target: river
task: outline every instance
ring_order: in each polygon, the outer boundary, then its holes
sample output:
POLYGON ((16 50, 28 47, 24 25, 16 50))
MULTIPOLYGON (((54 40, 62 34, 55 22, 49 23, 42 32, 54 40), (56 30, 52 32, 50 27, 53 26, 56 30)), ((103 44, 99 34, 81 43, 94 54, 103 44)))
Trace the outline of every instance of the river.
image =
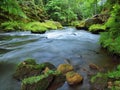
POLYGON ((117 63, 114 62, 113 58, 109 55, 103 50, 101 50, 100 45, 98 42, 100 36, 95 34, 90 34, 92 33, 82 30, 77 30, 74 28, 68 27, 66 27, 62 30, 54 30, 48 31, 44 34, 30 34, 32 33, 28 31, 24 32, 14 32, 4 33, 0 33, 0 61, 3 61, 7 63, 8 64, 4 67, 7 69, 1 71, 0 74, 0 90, 20 90, 20 82, 18 82, 12 78, 12 75, 14 71, 11 67, 15 65, 13 64, 19 64, 17 63, 21 62, 27 58, 32 58, 36 59, 36 62, 39 63, 45 62, 49 62, 53 63, 56 67, 60 64, 68 62, 72 64, 77 72, 81 74, 84 78, 83 84, 79 85, 75 87, 71 87, 66 83, 60 88, 57 90, 90 90, 91 85, 90 85, 87 73, 82 69, 84 68, 88 71, 90 71, 89 64, 92 63, 97 64, 99 67, 109 69, 107 70, 114 68, 117 63))

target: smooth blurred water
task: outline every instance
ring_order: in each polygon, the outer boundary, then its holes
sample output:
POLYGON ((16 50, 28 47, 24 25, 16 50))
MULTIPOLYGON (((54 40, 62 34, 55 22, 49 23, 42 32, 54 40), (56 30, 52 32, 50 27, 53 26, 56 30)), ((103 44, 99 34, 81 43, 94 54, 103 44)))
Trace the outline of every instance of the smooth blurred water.
MULTIPOLYGON (((90 85, 89 80, 87 74, 83 69, 84 68, 88 70, 90 70, 89 68, 89 64, 92 63, 94 63, 103 68, 103 67, 107 66, 109 70, 115 67, 116 63, 112 60, 113 58, 107 54, 107 53, 100 49, 100 46, 98 42, 99 38, 99 35, 92 34, 89 32, 82 30, 75 30, 77 29, 67 27, 62 30, 53 30, 49 31, 44 34, 32 34, 29 32, 16 32, 4 33, 0 33, 0 61, 4 61, 8 63, 19 64, 17 63, 21 62, 27 58, 32 58, 36 59, 36 62, 39 63, 46 62, 50 62, 54 64, 57 67, 59 64, 66 63, 66 59, 73 65, 76 71, 77 72, 81 74, 84 78, 83 84, 75 87, 71 87, 66 83, 59 89, 57 90, 90 90, 90 85)), ((3 75, 0 75, 0 90, 20 90, 20 83, 16 81, 12 78, 12 73, 13 75, 14 70, 10 69, 5 72, 7 73, 1 72, 0 73, 3 73, 3 75)))

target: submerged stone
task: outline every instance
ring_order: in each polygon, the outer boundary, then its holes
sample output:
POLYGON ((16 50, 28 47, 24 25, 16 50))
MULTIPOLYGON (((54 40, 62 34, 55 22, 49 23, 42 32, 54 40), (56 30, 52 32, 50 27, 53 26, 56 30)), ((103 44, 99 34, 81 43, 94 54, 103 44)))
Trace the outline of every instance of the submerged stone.
POLYGON ((57 71, 59 71, 63 73, 64 74, 65 74, 70 71, 73 71, 74 69, 72 65, 68 64, 60 64, 57 69, 57 71))
POLYGON ((82 83, 83 79, 83 78, 80 74, 73 71, 69 72, 66 74, 66 79, 68 84, 70 85, 74 85, 82 83))

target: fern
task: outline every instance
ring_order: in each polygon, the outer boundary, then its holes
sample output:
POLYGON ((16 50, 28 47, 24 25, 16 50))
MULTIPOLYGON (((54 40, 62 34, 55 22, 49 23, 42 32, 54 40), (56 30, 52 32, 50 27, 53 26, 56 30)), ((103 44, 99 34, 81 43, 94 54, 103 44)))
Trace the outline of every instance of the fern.
POLYGON ((4 11, 9 13, 10 14, 17 15, 22 17, 27 18, 27 17, 23 12, 18 3, 16 0, 0 0, 0 9, 4 11))

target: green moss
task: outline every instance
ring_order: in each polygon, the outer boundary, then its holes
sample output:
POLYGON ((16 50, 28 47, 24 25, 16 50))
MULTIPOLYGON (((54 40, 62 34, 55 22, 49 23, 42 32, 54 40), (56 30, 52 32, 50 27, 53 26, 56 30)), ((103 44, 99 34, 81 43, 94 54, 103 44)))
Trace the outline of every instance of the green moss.
POLYGON ((44 26, 48 28, 49 29, 51 29, 56 30, 57 28, 57 26, 56 26, 54 21, 46 21, 44 24, 44 26))
POLYGON ((36 64, 35 59, 29 58, 24 61, 26 65, 27 64, 34 65, 36 64))
POLYGON ((80 21, 80 23, 76 25, 76 28, 80 29, 78 28, 84 28, 85 26, 85 21, 83 20, 84 21, 80 21))
POLYGON ((97 73, 96 75, 92 76, 91 81, 92 83, 96 82, 97 78, 99 78, 106 77, 107 79, 107 75, 102 73, 97 73))
POLYGON ((72 21, 70 24, 70 25, 75 26, 79 25, 81 22, 82 21, 77 21, 79 20, 75 21, 72 21))
POLYGON ((39 82, 40 80, 49 76, 50 75, 60 75, 61 73, 57 71, 50 70, 46 73, 38 76, 34 76, 27 78, 23 79, 22 82, 24 84, 31 84, 39 82))
POLYGON ((94 24, 90 26, 89 29, 90 32, 101 31, 105 31, 106 30, 106 26, 104 25, 98 24, 94 24))
POLYGON ((48 76, 47 74, 45 75, 35 76, 27 78, 25 78, 22 82, 22 84, 31 84, 36 83, 42 79, 48 76))
POLYGON ((11 21, 5 22, 1 24, 1 28, 5 31, 11 31, 20 30, 24 30, 24 31, 28 30, 34 33, 44 33, 48 30, 55 30, 63 27, 62 26, 59 22, 50 21, 48 20, 44 22, 33 21, 35 22, 27 22, 29 23, 18 21, 11 21))

